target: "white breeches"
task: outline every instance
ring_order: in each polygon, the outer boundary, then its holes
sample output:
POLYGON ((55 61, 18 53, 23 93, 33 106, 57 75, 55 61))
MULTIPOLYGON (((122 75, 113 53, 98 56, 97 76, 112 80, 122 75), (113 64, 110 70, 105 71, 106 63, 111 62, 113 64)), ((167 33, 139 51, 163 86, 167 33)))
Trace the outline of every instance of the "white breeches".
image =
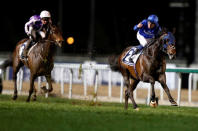
POLYGON ((39 33, 43 40, 43 37, 44 39, 46 35, 45 34, 43 31, 39 31, 39 33))
POLYGON ((140 32, 137 32, 137 39, 138 39, 140 44, 144 47, 146 46, 144 45, 146 45, 152 41, 154 39, 151 38, 147 39, 143 37, 143 36, 138 33, 140 32))

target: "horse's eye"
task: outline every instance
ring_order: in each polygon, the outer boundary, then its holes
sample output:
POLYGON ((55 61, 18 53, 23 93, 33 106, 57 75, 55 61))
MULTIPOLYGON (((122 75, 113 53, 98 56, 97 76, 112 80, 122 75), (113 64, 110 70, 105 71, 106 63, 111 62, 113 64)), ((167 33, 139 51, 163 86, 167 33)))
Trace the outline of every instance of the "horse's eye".
POLYGON ((175 49, 175 46, 173 45, 170 47, 173 49, 175 49))

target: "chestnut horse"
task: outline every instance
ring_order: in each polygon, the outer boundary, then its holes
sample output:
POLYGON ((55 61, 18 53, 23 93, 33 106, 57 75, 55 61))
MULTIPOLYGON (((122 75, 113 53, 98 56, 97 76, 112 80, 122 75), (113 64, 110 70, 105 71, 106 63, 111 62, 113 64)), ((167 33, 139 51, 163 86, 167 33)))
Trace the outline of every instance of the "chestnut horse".
POLYGON ((125 82, 125 86, 126 84, 127 88, 125 91, 125 109, 129 108, 128 107, 128 99, 130 98, 133 104, 133 108, 136 109, 137 105, 133 97, 133 92, 136 88, 137 84, 141 81, 151 83, 152 90, 151 99, 151 103, 156 105, 156 100, 154 88, 155 81, 158 81, 162 86, 168 96, 171 105, 177 106, 177 104, 172 97, 166 83, 166 76, 165 72, 166 68, 166 64, 165 57, 167 53, 170 59, 171 59, 175 57, 176 53, 175 43, 175 39, 172 33, 170 32, 163 32, 161 36, 159 37, 146 47, 143 50, 137 61, 134 66, 131 66, 124 63, 123 60, 127 53, 132 47, 132 46, 127 48, 118 56, 113 56, 109 57, 109 60, 110 66, 112 70, 121 72, 125 82))
POLYGON ((34 46, 30 48, 29 53, 28 51, 27 61, 21 60, 19 55, 19 51, 21 46, 24 42, 28 41, 28 39, 24 39, 18 42, 12 56, 12 63, 13 71, 14 89, 14 93, 13 100, 16 100, 17 98, 17 84, 16 82, 17 78, 17 74, 19 70, 23 65, 27 66, 30 70, 30 84, 29 95, 27 99, 27 102, 29 102, 32 94, 34 90, 34 96, 33 100, 36 100, 36 90, 34 86, 34 80, 39 76, 45 76, 46 79, 49 85, 49 89, 46 89, 46 87, 43 88, 45 92, 50 92, 53 90, 51 80, 51 72, 53 68, 54 64, 53 55, 54 57, 56 47, 57 45, 61 47, 62 45, 63 39, 61 31, 55 26, 51 26, 50 29, 49 33, 46 39, 38 41, 34 46))

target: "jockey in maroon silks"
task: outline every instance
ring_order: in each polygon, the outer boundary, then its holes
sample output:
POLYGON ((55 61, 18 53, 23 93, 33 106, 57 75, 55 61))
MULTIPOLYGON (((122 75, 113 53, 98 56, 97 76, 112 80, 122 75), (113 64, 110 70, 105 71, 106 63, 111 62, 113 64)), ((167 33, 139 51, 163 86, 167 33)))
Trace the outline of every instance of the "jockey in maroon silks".
POLYGON ((21 55, 21 59, 22 59, 26 60, 27 56, 28 49, 34 44, 38 41, 42 39, 45 39, 47 36, 50 30, 50 26, 52 23, 51 19, 51 15, 49 11, 44 10, 44 11, 41 12, 40 15, 33 15, 25 25, 25 32, 28 36, 30 40, 30 41, 25 43, 24 49, 21 55))

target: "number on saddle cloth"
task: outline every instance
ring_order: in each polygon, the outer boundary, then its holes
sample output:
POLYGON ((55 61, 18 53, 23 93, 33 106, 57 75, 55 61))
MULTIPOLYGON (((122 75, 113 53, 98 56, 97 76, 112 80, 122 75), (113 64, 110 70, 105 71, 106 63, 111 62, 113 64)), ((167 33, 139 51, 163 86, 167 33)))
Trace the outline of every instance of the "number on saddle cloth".
POLYGON ((122 60, 123 62, 124 63, 130 66, 134 66, 138 58, 142 52, 142 49, 139 53, 135 54, 134 53, 138 48, 138 46, 134 46, 136 47, 132 47, 125 55, 122 60))

